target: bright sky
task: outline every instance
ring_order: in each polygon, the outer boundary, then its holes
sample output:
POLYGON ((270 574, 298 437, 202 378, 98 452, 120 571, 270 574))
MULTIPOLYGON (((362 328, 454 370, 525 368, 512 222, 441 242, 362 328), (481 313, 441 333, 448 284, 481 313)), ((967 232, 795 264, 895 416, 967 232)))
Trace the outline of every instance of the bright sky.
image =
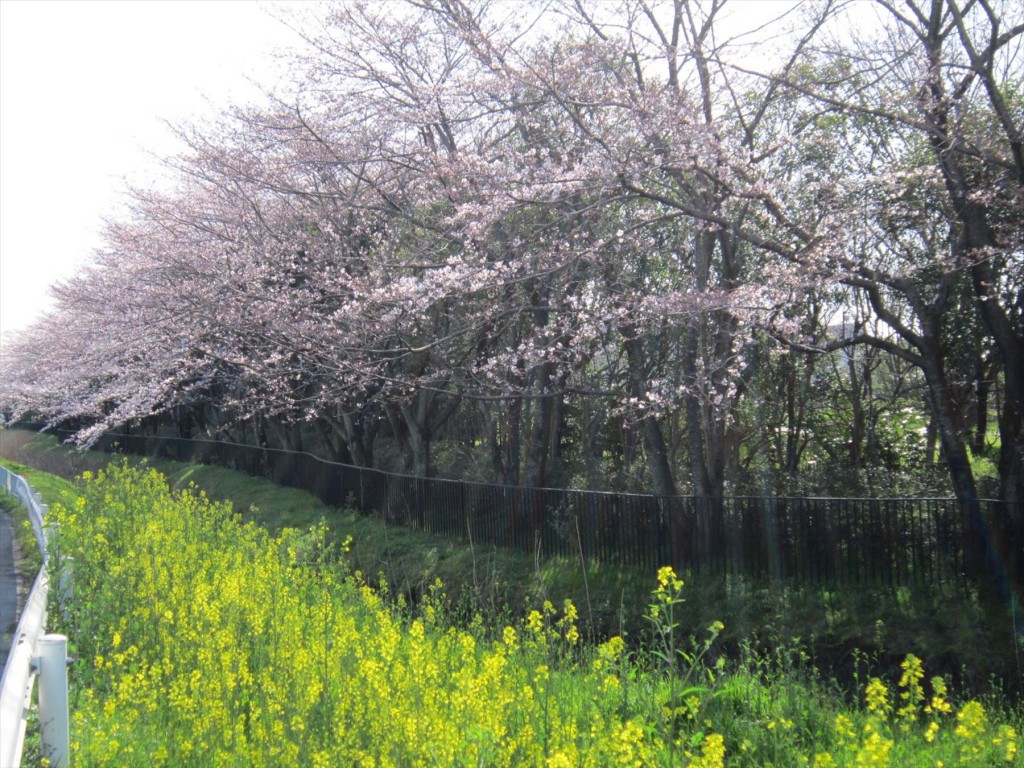
POLYGON ((26 327, 49 303, 47 287, 88 261, 99 240, 103 217, 116 212, 126 179, 143 183, 157 172, 154 157, 174 154, 175 145, 163 122, 214 114, 229 103, 255 101, 259 94, 248 79, 272 85, 277 79, 273 50, 296 43, 296 34, 272 17, 264 5, 251 0, 0 0, 0 335, 26 327))

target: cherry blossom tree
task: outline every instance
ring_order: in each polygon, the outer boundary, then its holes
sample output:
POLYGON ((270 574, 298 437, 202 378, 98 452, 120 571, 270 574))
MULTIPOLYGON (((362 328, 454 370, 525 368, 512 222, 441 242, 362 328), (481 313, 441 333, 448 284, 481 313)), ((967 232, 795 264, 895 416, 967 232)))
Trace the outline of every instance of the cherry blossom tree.
MULTIPOLYGON (((309 47, 293 61, 294 82, 265 108, 231 108, 214 124, 180 128, 183 153, 167 160, 177 187, 133 190, 130 215, 112 225, 94 267, 58 289, 59 309, 4 353, 2 408, 77 425, 84 442, 115 425, 149 419, 185 419, 242 439, 303 448, 313 441, 337 459, 370 466, 383 440, 407 472, 430 475, 439 443, 480 445, 491 480, 530 487, 566 483, 588 462, 646 466, 641 490, 717 498, 744 482, 767 419, 785 418, 788 431, 778 470, 794 476, 805 466, 811 389, 824 355, 856 344, 921 373, 954 490, 964 500, 979 497, 968 448, 963 378, 983 360, 999 379, 1002 496, 1021 497, 1021 211, 1019 12, 981 0, 962 7, 955 0, 883 1, 860 41, 835 36, 850 25, 839 2, 809 3, 755 31, 738 28, 724 0, 516 3, 410 0, 381 7, 345 3, 302 25, 309 47), (753 57, 746 41, 771 32, 787 42, 753 57), (41 368, 32 364, 39 339, 60 339, 41 368), (779 416, 760 402, 770 390, 788 403, 779 416), (850 332, 829 332, 846 310, 850 332), (957 333, 969 326, 971 355, 957 333)), ((853 403, 851 431, 863 434, 863 412, 853 403)))

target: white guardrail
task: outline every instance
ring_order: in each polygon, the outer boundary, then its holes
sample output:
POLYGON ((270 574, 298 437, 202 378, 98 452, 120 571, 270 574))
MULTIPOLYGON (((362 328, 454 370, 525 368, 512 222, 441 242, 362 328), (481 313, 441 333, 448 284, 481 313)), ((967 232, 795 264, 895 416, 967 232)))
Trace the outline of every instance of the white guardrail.
POLYGON ((36 577, 20 617, 0 680, 0 766, 14 768, 20 765, 35 676, 40 676, 39 707, 42 756, 48 758, 50 766, 64 768, 68 765, 69 753, 66 636, 44 634, 45 629, 49 583, 47 537, 45 519, 48 509, 26 479, 0 466, 0 487, 17 497, 27 509, 44 563, 36 577))

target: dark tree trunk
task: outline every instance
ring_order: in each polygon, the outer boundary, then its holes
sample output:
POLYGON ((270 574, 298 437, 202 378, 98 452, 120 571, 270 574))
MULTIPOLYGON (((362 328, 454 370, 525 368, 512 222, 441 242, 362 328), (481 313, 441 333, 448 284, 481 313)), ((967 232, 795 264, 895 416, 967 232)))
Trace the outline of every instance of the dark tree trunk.
POLYGON ((449 397, 443 405, 439 404, 442 395, 433 391, 421 390, 415 394, 411 400, 399 406, 399 412, 404 423, 408 449, 409 468, 416 477, 424 478, 432 476, 433 469, 431 457, 433 442, 438 429, 455 413, 460 402, 459 397, 449 397))
POLYGON ((1007 503, 1017 505, 1024 503, 1024 457, 1024 420, 1016 402, 1007 397, 1000 414, 999 427, 1001 442, 998 466, 1000 481, 1000 498, 1007 503))
POLYGON ((496 409, 490 407, 485 403, 479 403, 479 409, 483 423, 483 432, 487 447, 488 457, 495 484, 500 485, 506 485, 506 473, 498 431, 498 414, 494 413, 496 409))
POLYGON ((508 485, 515 486, 521 485, 521 449, 524 402, 522 397, 515 397, 510 400, 507 415, 507 437, 504 450, 505 456, 505 480, 508 485))
POLYGON ((353 459, 346 440, 339 434, 328 428, 328 424, 321 419, 317 419, 315 425, 321 439, 328 451, 331 460, 342 464, 353 465, 353 459))
POLYGON ((555 394, 551 392, 551 379, 555 372, 555 364, 546 362, 535 371, 534 382, 534 390, 537 396, 533 398, 532 409, 532 422, 526 450, 523 485, 530 488, 539 488, 548 486, 547 479, 549 456, 555 409, 555 394))
MULTIPOLYGON (((670 464, 666 441, 658 419, 652 414, 642 414, 638 420, 642 433, 643 443, 654 492, 658 496, 677 496, 677 490, 670 464)), ((642 340, 635 335, 635 328, 628 327, 623 330, 629 370, 629 377, 632 396, 641 402, 645 402, 647 393, 646 382, 645 358, 642 340)))

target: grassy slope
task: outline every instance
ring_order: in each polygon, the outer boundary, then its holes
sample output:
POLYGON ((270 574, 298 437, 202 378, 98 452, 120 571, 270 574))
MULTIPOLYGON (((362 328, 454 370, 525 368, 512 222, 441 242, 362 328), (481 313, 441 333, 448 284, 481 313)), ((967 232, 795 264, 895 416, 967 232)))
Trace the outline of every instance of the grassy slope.
MULTIPOLYGON (((172 487, 181 488, 193 483, 215 500, 228 499, 241 516, 276 533, 283 527, 305 528, 323 519, 339 541, 352 537, 352 566, 375 581, 383 577, 393 589, 415 599, 440 578, 452 602, 468 607, 482 605, 493 611, 507 607, 513 610, 547 599, 557 602, 570 597, 586 612, 588 588, 607 597, 599 604, 592 594, 591 604, 596 623, 619 622, 613 615, 621 604, 638 611, 653 582, 653 574, 625 574, 592 564, 585 576, 577 561, 556 561, 537 563, 519 553, 491 546, 471 546, 385 524, 354 512, 328 507, 307 492, 284 487, 225 468, 147 458, 146 462, 166 475, 172 487)), ((108 454, 78 451, 59 445, 53 437, 8 429, 0 442, 0 455, 71 480, 85 470, 97 471, 112 459, 108 454)), ((133 462, 141 459, 124 457, 133 462)))
MULTIPOLYGON (((12 516, 14 523, 14 530, 20 554, 19 569, 30 581, 42 566, 42 557, 26 510, 15 497, 0 490, 0 508, 12 516)), ((65 493, 74 491, 74 483, 66 479, 49 473, 36 471, 34 467, 10 460, 0 460, 5 467, 27 478, 30 483, 41 496, 45 504, 51 504, 61 499, 65 493)))
MULTIPOLYGON (((826 674, 847 680, 867 670, 898 675, 898 663, 908 653, 918 654, 932 671, 953 676, 971 689, 984 692, 993 677, 1002 678, 1009 689, 1024 690, 1024 634, 1015 635, 1012 620, 985 613, 971 595, 955 591, 846 589, 841 592, 753 585, 738 579, 714 584, 688 583, 683 630, 695 634, 717 619, 727 624, 720 647, 731 653, 749 645, 784 664, 808 651, 810 661, 826 674)), ((393 591, 415 600, 439 578, 456 610, 467 616, 480 609, 492 620, 504 614, 521 614, 526 605, 535 606, 547 598, 557 605, 569 598, 580 608, 581 630, 600 635, 623 630, 634 638, 646 630, 641 617, 653 580, 653 574, 626 572, 594 562, 582 569, 578 560, 536 561, 515 552, 491 547, 474 547, 398 527, 390 527, 356 513, 324 506, 313 495, 219 467, 148 459, 177 488, 193 483, 214 499, 230 499, 241 516, 275 532, 284 527, 305 528, 323 518, 338 540, 352 537, 351 565, 374 581, 385 578, 393 591)), ((0 434, 0 454, 64 477, 105 466, 110 455, 75 451, 59 445, 53 437, 9 430, 0 434)))

